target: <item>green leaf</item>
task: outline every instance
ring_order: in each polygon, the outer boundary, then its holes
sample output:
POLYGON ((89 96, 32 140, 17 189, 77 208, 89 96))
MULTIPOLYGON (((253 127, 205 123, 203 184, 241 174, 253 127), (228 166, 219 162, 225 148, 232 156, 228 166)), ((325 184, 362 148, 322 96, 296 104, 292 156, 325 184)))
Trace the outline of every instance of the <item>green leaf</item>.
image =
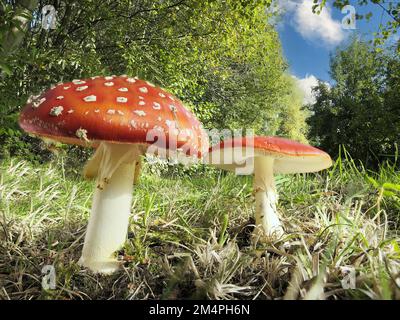
POLYGON ((369 182, 376 188, 380 188, 380 186, 378 182, 374 179, 371 177, 367 175, 366 177, 369 182))
POLYGON ((12 73, 10 66, 2 62, 0 62, 0 69, 7 75, 11 75, 12 73))
POLYGON ((384 183, 383 186, 384 189, 388 189, 400 192, 400 185, 398 184, 388 183, 384 183))

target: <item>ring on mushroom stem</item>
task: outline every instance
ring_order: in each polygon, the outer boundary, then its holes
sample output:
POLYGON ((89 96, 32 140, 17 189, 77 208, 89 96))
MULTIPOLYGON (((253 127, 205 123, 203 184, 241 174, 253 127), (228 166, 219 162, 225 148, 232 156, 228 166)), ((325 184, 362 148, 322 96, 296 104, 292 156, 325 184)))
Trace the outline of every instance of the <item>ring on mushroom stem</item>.
POLYGON ((132 198, 133 184, 139 180, 141 157, 151 151, 159 156, 189 158, 201 158, 208 148, 208 137, 197 118, 175 97, 164 90, 142 80, 125 76, 113 76, 111 77, 97 77, 60 84, 29 100, 20 115, 19 124, 23 130, 39 137, 60 142, 98 148, 85 166, 83 174, 87 178, 96 179, 96 188, 93 198, 91 211, 81 257, 79 263, 95 272, 108 274, 118 270, 121 264, 114 255, 123 245, 127 234, 132 198))
POLYGON ((253 188, 255 195, 255 229, 253 234, 256 239, 264 240, 267 238, 279 238, 285 233, 276 208, 278 196, 274 180, 274 174, 282 174, 316 172, 328 168, 332 165, 332 161, 329 155, 323 151, 311 146, 287 139, 278 137, 268 137, 256 136, 250 137, 236 138, 222 141, 221 143, 211 147, 208 154, 205 157, 205 162, 222 169, 235 172, 240 175, 245 175, 254 174, 253 184, 253 188))

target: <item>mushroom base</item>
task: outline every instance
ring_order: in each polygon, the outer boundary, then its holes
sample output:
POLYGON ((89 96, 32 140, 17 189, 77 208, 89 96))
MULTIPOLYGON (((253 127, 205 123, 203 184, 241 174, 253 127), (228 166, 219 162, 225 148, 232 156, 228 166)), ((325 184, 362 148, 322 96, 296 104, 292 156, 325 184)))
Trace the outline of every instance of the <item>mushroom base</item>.
POLYGON ((273 159, 269 158, 257 157, 254 160, 254 184, 255 200, 256 204, 255 209, 255 222, 256 226, 253 233, 253 237, 260 240, 264 240, 267 237, 274 237, 278 238, 282 236, 284 232, 283 231, 282 225, 277 212, 276 205, 278 200, 278 196, 275 187, 273 173, 273 159))
MULTIPOLYGON (((110 274, 117 270, 121 267, 121 263, 116 259, 116 251, 121 249, 126 239, 128 227, 132 199, 133 185, 135 166, 138 156, 134 145, 123 145, 103 144, 98 149, 92 159, 96 159, 101 152, 101 160, 99 160, 99 167, 96 173, 97 179, 96 183, 97 187, 94 196, 83 248, 81 257, 78 263, 96 273, 110 274)), ((92 160, 89 160, 88 166, 92 160)))

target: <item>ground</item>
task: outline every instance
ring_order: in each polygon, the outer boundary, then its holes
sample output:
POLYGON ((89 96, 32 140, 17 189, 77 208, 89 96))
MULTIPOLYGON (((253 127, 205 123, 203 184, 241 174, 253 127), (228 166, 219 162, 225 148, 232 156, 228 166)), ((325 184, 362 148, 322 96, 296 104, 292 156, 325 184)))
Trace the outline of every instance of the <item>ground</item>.
POLYGON ((94 182, 82 179, 79 167, 70 167, 64 155, 44 164, 38 164, 15 158, 0 161, 0 299, 296 299, 400 299, 400 256, 398 227, 400 208, 400 174, 394 167, 386 166, 376 174, 363 169, 357 169, 351 159, 338 160, 330 170, 318 174, 277 176, 277 186, 280 197, 278 207, 287 232, 283 238, 262 244, 251 241, 254 204, 251 177, 240 177, 201 167, 182 173, 183 169, 157 170, 146 165, 139 183, 135 188, 130 227, 125 247, 119 252, 119 257, 125 261, 124 268, 113 276, 99 276, 81 268, 77 263, 82 248, 85 229, 90 209, 94 182), (46 265, 55 266, 55 290, 42 285, 46 265))

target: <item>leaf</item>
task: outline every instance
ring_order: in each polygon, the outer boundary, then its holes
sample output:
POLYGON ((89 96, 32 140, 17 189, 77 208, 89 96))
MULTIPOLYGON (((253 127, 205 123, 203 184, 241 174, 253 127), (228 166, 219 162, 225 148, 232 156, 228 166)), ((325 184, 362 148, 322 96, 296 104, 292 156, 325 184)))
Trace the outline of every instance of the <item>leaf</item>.
POLYGON ((2 62, 0 62, 0 68, 5 74, 10 75, 12 74, 12 72, 10 68, 11 67, 6 64, 2 62))
POLYGON ((371 177, 367 175, 366 177, 369 182, 376 188, 379 188, 380 186, 378 182, 374 179, 371 177))
POLYGON ((387 197, 392 197, 396 195, 394 192, 390 191, 385 191, 384 190, 383 195, 387 197))
POLYGON ((398 184, 388 183, 384 183, 383 186, 384 189, 387 189, 396 191, 400 192, 400 185, 398 184))

